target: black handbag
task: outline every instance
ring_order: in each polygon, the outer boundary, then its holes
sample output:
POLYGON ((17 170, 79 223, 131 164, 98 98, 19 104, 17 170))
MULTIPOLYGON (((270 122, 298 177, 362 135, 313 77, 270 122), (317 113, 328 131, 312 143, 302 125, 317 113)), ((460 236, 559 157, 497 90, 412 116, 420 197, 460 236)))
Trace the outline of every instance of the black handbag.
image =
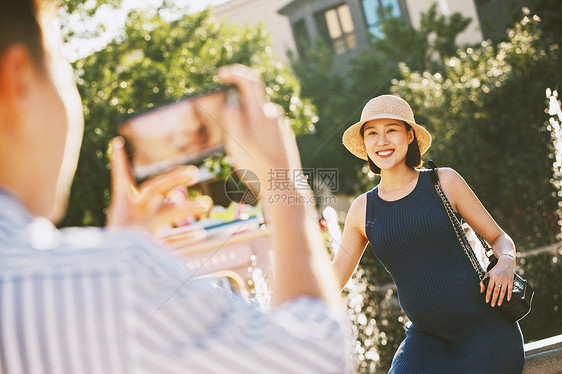
MULTIPOLYGON (((458 218, 454 213, 453 209, 449 201, 445 195, 440 184, 436 164, 431 160, 428 162, 431 167, 431 178, 438 194, 441 199, 461 246, 479 277, 487 289, 490 278, 481 266, 469 242, 458 218)), ((508 321, 513 322, 518 321, 524 317, 530 312, 534 291, 525 279, 515 273, 511 298, 508 302, 505 298, 499 309, 508 321)), ((497 262, 492 249, 485 239, 475 232, 476 235, 484 247, 486 255, 490 262, 487 268, 487 271, 491 270, 497 262)))

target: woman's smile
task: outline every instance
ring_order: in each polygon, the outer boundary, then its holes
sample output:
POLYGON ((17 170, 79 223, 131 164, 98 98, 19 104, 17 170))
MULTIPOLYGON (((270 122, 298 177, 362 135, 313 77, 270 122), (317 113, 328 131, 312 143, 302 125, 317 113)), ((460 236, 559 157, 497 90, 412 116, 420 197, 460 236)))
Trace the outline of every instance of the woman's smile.
POLYGON ((387 158, 391 156, 394 152, 394 149, 385 149, 383 150, 377 151, 376 153, 379 157, 383 158, 387 158))

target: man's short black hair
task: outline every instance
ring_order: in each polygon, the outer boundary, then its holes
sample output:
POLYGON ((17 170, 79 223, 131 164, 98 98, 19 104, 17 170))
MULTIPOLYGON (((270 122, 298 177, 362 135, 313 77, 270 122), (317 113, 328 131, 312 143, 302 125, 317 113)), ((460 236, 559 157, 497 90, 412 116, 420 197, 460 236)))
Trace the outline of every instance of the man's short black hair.
MULTIPOLYGON (((414 168, 421 167, 422 163, 420 150, 415 131, 413 131, 414 135, 413 141, 409 144, 405 162, 407 166, 414 168)), ((369 170, 375 174, 381 174, 381 169, 367 156, 369 170)), ((407 131, 410 131, 412 128, 407 122, 401 121, 405 126, 407 131)), ((361 137, 364 137, 364 128, 365 124, 364 123, 360 130, 361 137)))
POLYGON ((40 13, 44 7, 44 1, 40 0, 0 0, 0 55, 4 53, 9 47, 15 44, 23 44, 29 49, 35 62, 42 66, 44 59, 44 53, 42 33, 39 21, 40 13))

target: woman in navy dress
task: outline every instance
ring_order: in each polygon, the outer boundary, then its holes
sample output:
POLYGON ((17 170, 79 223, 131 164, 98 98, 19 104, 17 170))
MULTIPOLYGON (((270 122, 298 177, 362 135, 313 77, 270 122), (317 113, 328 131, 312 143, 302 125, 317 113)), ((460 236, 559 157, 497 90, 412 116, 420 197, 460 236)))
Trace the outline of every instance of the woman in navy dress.
POLYGON ((518 324, 508 322, 496 308, 511 297, 516 253, 513 241, 496 223, 460 175, 451 168, 440 168, 438 174, 442 187, 455 212, 491 244, 498 263, 489 273, 490 281, 487 289, 481 284, 477 274, 460 245, 442 202, 435 189, 428 170, 419 170, 422 155, 431 145, 431 136, 427 130, 416 123, 411 109, 405 101, 395 96, 383 95, 370 100, 363 109, 361 120, 346 130, 342 142, 353 155, 368 161, 370 170, 381 176, 380 184, 358 197, 351 205, 346 220, 341 245, 334 258, 333 265, 342 289, 353 273, 368 242, 395 282, 401 307, 411 323, 407 329, 406 336, 394 356, 390 373, 521 373, 524 361, 523 340, 518 324))

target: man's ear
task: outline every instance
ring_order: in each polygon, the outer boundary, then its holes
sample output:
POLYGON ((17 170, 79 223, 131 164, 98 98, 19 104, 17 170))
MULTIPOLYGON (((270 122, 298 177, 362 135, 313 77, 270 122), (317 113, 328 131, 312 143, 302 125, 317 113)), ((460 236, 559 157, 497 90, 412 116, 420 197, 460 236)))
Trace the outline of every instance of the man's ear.
POLYGON ((9 106, 18 106, 23 105, 25 99, 33 85, 36 78, 36 71, 37 67, 34 61, 30 51, 27 47, 21 44, 16 44, 6 49, 0 56, 0 101, 9 106))

